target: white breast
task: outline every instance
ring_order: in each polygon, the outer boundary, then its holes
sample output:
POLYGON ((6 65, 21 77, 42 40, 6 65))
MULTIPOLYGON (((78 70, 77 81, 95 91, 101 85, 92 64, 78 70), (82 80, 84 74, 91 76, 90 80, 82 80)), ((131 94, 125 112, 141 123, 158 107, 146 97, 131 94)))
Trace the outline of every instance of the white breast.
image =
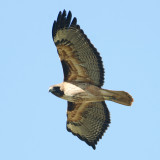
POLYGON ((86 91, 82 89, 84 88, 81 88, 71 83, 65 82, 64 83, 64 94, 67 96, 74 96, 76 94, 85 92, 86 91))

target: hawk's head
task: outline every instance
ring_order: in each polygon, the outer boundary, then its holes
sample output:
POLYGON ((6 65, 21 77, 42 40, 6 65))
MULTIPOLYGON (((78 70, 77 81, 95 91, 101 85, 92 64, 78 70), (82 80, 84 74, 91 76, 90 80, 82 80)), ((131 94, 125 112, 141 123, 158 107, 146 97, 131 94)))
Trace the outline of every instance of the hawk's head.
POLYGON ((52 86, 49 88, 49 92, 50 92, 56 96, 58 97, 62 97, 64 94, 65 93, 61 90, 60 86, 58 86, 54 85, 56 86, 52 86))

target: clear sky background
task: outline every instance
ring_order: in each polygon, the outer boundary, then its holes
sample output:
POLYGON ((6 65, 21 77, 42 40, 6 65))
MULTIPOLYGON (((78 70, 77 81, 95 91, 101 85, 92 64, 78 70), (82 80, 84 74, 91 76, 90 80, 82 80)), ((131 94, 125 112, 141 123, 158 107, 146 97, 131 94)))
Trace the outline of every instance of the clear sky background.
POLYGON ((6 0, 0 2, 0 160, 52 160, 61 159, 80 160, 90 159, 95 160, 100 159, 117 160, 160 160, 160 0, 114 0, 110 1, 106 0, 91 1, 83 0, 78 1, 74 0, 33 0, 6 0), (105 81, 104 88, 116 90, 124 90, 128 92, 133 96, 134 100, 132 107, 125 106, 111 102, 106 102, 111 114, 111 122, 110 126, 98 144, 96 150, 93 149, 66 130, 66 118, 67 102, 56 97, 47 92, 50 85, 59 83, 63 81, 63 72, 55 46, 52 40, 51 32, 53 21, 57 18, 58 12, 64 9, 71 10, 73 16, 77 17, 78 23, 101 54, 105 69, 105 81))

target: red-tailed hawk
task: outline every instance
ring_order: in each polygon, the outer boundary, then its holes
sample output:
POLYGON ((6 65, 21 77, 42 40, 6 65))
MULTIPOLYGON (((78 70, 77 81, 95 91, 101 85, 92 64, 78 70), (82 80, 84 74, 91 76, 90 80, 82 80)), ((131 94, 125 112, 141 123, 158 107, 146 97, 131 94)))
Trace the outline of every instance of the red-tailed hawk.
POLYGON ((92 44, 83 31, 77 23, 77 19, 75 18, 71 21, 72 16, 70 10, 66 16, 66 12, 64 9, 63 13, 59 12, 58 16, 57 21, 54 21, 52 32, 53 39, 56 46, 62 64, 64 75, 64 82, 50 87, 49 90, 51 93, 59 97, 68 101, 67 118, 67 130, 72 133, 85 142, 94 149, 97 143, 102 137, 105 131, 108 127, 110 122, 110 114, 108 109, 105 103, 105 100, 116 102, 125 105, 130 106, 133 101, 132 97, 126 92, 122 91, 114 91, 101 88, 104 82, 104 70, 101 58, 96 48, 92 44))

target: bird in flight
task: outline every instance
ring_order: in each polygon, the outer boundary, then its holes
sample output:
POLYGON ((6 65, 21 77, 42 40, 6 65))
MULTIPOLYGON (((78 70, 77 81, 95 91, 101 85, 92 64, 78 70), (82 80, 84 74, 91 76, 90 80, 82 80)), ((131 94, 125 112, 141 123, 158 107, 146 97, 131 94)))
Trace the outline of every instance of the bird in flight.
POLYGON ((108 127, 110 123, 110 114, 105 102, 107 100, 115 102, 127 106, 131 106, 133 100, 131 95, 124 91, 116 91, 104 89, 100 88, 104 85, 104 69, 102 60, 99 53, 84 33, 83 31, 77 23, 77 19, 74 17, 72 21, 72 15, 70 10, 67 15, 65 9, 63 12, 59 12, 57 19, 53 24, 52 33, 53 40, 57 48, 58 53, 60 60, 62 64, 64 75, 64 80, 62 83, 50 86, 49 91, 56 96, 60 98, 64 99, 68 101, 67 115, 67 130, 80 139, 85 142, 94 149, 96 148, 95 146, 102 137, 105 131, 108 127))

